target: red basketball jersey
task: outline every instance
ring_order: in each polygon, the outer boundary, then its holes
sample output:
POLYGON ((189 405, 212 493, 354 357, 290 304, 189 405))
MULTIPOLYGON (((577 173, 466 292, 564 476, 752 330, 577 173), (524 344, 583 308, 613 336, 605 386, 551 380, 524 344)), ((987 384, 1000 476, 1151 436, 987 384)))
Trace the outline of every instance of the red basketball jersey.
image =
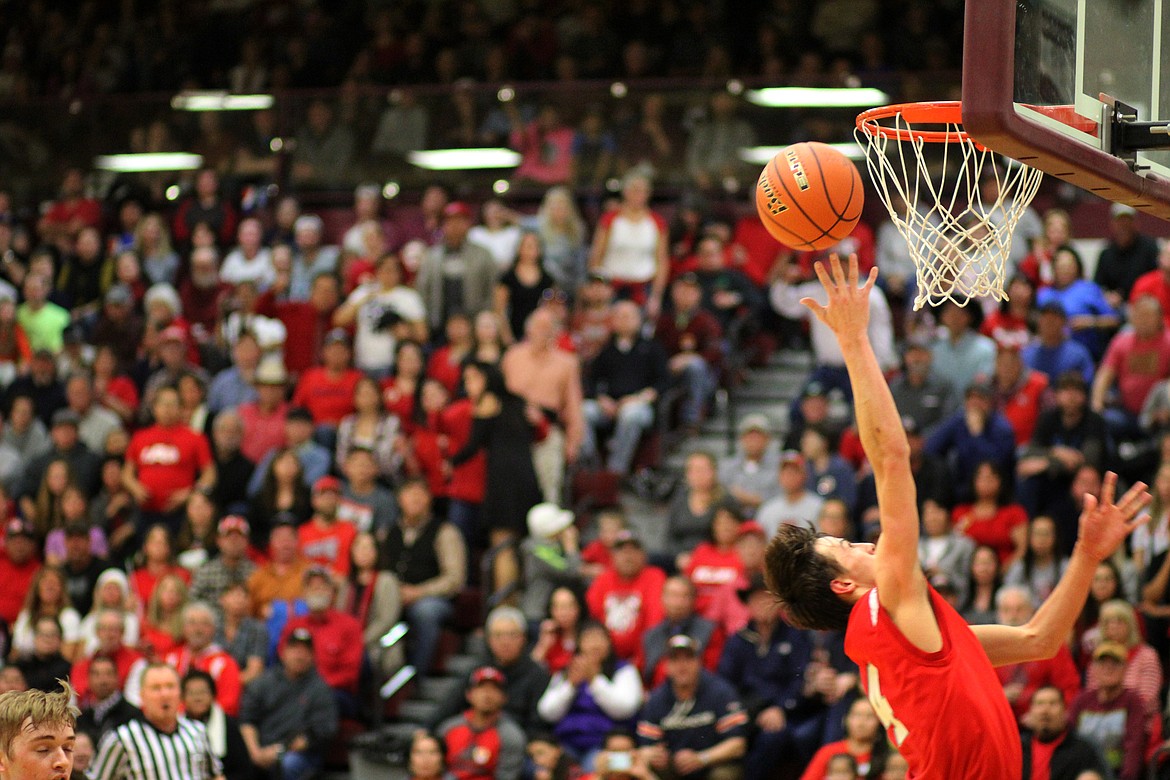
POLYGON ((1021 745, 1017 725, 997 676, 982 646, 959 614, 932 589, 928 591, 944 644, 939 652, 927 653, 915 647, 901 632, 881 604, 875 587, 854 605, 847 628, 845 650, 858 666, 863 686, 892 743, 907 760, 912 780, 1012 780, 1022 777, 1021 745))

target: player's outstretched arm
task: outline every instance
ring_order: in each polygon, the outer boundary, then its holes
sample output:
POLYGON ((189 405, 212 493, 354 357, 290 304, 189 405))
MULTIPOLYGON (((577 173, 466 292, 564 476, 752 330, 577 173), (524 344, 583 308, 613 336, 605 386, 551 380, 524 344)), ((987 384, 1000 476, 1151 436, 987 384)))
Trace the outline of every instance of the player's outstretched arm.
POLYGON ((1145 483, 1137 483, 1114 503, 1117 475, 1110 471, 1105 476, 1100 498, 1086 494, 1084 508, 1080 517, 1078 539, 1065 573, 1052 593, 1028 623, 1021 627, 994 625, 972 626, 972 630, 980 641, 993 665, 998 666, 1051 658, 1068 638, 1083 607, 1097 566, 1113 554, 1132 531, 1149 520, 1148 514, 1138 515, 1151 499, 1145 483))
POLYGON ((909 446, 899 413, 868 337, 870 292, 877 278, 877 268, 872 269, 864 284, 860 284, 857 256, 850 256, 846 270, 838 256, 832 255, 827 269, 820 261, 815 266, 816 273, 829 297, 824 307, 809 297, 801 301, 823 323, 833 331, 840 345, 852 385, 856 418, 861 440, 874 472, 881 523, 881 535, 877 548, 876 576, 881 602, 891 613, 904 595, 913 594, 925 604, 926 583, 920 569, 917 553, 919 526, 916 491, 909 460, 909 446))

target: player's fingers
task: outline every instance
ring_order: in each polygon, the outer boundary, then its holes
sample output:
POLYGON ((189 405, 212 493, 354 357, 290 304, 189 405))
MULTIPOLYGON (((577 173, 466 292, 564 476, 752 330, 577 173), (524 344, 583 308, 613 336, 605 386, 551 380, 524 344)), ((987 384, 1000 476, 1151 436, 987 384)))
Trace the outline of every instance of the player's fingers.
POLYGON ((806 297, 799 300, 800 303, 808 308, 818 319, 823 320, 825 312, 825 308, 822 306, 813 298, 806 297))
POLYGON ((825 290, 831 293, 834 285, 833 281, 830 277, 829 273, 823 262, 818 260, 814 264, 814 271, 825 290))
POLYGON ((1117 473, 1110 471, 1105 474, 1100 497, 1100 502, 1105 505, 1112 504, 1114 499, 1117 480, 1117 473))
POLYGON ((851 289, 856 289, 859 285, 859 267, 856 253, 850 253, 848 261, 848 283, 851 289))
POLYGON ((1119 509, 1123 511, 1134 511, 1141 506, 1141 501, 1143 493, 1148 496, 1146 492, 1147 485, 1142 482, 1138 482, 1129 489, 1121 498, 1117 503, 1119 509))
POLYGON ((869 291, 872 289, 878 277, 879 272, 877 266, 871 268, 867 279, 861 290, 864 296, 868 296, 869 291))
POLYGON ((846 283, 847 279, 841 263, 839 255, 835 253, 830 256, 830 263, 832 268, 834 281, 839 285, 846 283))
POLYGON ((1083 504, 1082 516, 1090 515, 1098 506, 1098 499, 1090 493, 1086 493, 1084 497, 1083 504))

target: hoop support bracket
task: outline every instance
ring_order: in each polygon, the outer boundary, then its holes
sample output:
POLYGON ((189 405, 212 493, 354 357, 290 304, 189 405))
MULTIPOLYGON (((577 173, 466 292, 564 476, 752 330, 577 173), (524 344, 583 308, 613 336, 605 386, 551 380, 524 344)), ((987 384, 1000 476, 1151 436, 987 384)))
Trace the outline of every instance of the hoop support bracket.
POLYGON ((1101 124, 1102 134, 1102 146, 1111 154, 1125 162, 1131 170, 1137 172, 1145 167, 1138 164, 1137 153, 1142 150, 1170 148, 1170 121, 1138 121, 1138 109, 1103 93, 1100 98, 1103 105, 1102 109, 1103 117, 1101 124))

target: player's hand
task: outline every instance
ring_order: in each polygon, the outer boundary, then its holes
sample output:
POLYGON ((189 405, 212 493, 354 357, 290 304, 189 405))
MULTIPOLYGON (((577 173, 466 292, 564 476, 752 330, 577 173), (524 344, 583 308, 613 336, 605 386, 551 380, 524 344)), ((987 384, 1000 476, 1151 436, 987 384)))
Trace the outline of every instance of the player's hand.
POLYGON ((865 334, 868 328, 870 291, 875 283, 878 272, 876 266, 872 268, 864 284, 859 284, 859 268, 856 254, 850 255, 847 269, 843 267, 838 254, 831 254, 828 269, 822 261, 815 262, 814 269, 828 296, 827 305, 823 306, 811 298, 801 298, 801 303, 812 311, 817 318, 839 336, 853 336, 865 334))
POLYGON ((1095 561, 1102 561, 1109 557, 1137 527, 1149 521, 1149 514, 1138 514, 1152 501, 1145 482, 1138 482, 1115 503, 1114 498, 1118 476, 1113 472, 1106 472, 1100 498, 1087 493, 1084 498, 1084 507, 1079 520, 1079 533, 1077 545, 1095 561))

